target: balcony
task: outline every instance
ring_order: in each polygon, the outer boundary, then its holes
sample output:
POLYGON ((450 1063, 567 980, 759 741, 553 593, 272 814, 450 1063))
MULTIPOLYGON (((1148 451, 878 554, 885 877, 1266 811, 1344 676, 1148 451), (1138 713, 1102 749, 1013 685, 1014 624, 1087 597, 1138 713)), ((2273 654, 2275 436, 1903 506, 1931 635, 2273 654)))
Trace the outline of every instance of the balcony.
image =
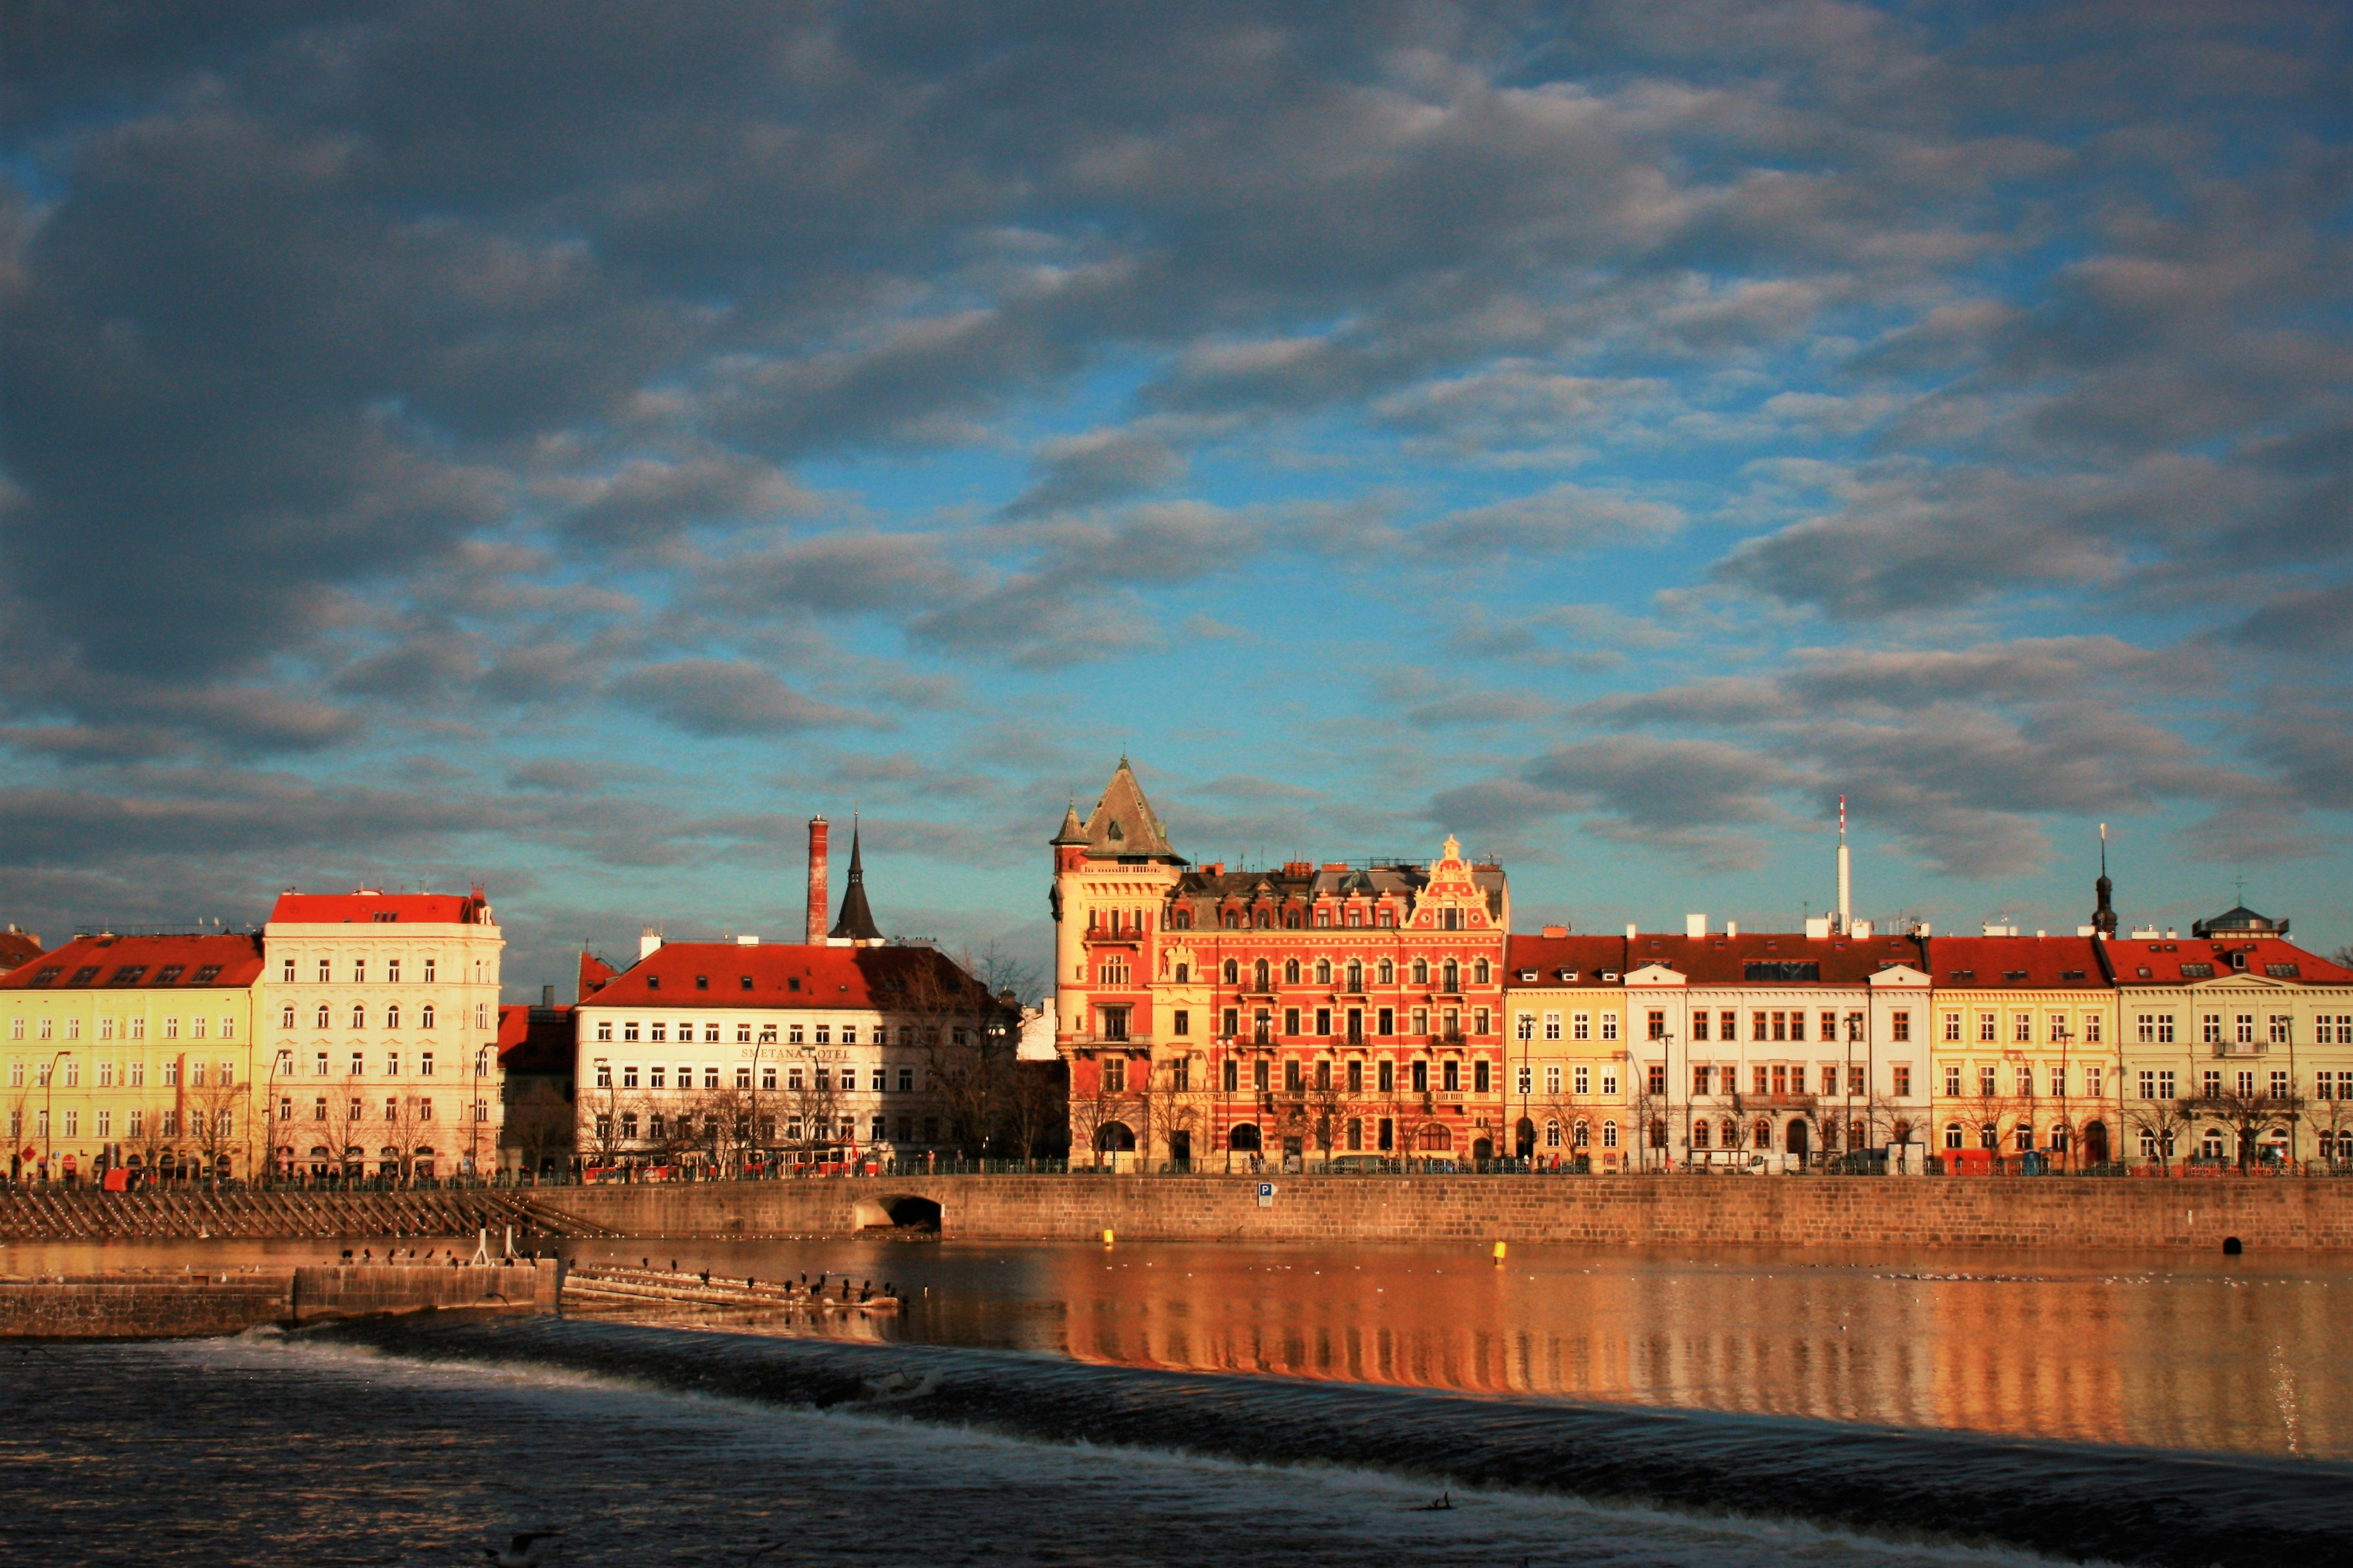
POLYGON ((1817 1108, 1819 1097, 1813 1094, 1785 1093, 1736 1094, 1732 1097, 1736 1110, 1789 1110, 1812 1113, 1817 1108))
POLYGON ((2215 1042, 2209 1048, 2211 1057, 2217 1058, 2259 1058, 2268 1055, 2269 1044, 2263 1041, 2246 1041, 2242 1042, 2215 1042))

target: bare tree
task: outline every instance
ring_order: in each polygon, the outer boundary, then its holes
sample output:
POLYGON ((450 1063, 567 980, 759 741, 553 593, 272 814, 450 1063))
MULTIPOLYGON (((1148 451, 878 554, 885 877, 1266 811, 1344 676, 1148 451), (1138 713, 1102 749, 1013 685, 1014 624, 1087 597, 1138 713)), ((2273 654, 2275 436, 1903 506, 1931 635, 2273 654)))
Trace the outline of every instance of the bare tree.
POLYGON ((2302 1098, 2292 1093, 2284 1096, 2226 1091, 2204 1095, 2189 1101, 2185 1107, 2191 1120, 2208 1120, 2221 1121, 2232 1131, 2236 1163, 2242 1173, 2249 1172, 2259 1160, 2262 1142, 2270 1133, 2293 1130, 2302 1105, 2302 1098))
POLYGON ((1054 1062, 1016 1062, 1009 1115, 1017 1153, 1026 1163, 1042 1156, 1055 1131, 1060 1131, 1066 1139, 1071 1127, 1068 1066, 1058 1060, 1054 1062))
POLYGON ((2315 1102, 2309 1119, 2323 1140, 2323 1156, 2332 1172, 2353 1168, 2353 1099, 2333 1098, 2315 1102))
POLYGON ((885 982, 893 986, 885 1008, 913 1029, 924 1058, 928 1088, 945 1119, 948 1138, 966 1158, 982 1158, 1015 1119, 1013 1101, 1020 1015, 1018 984, 1035 976, 993 944, 976 957, 950 958, 921 949, 932 962, 908 965, 885 982), (1003 988, 991 988, 990 977, 1007 980, 1003 988))
POLYGON ((250 1088, 237 1083, 233 1061, 219 1062, 217 1073, 207 1073, 207 1064, 192 1058, 187 1068, 191 1080, 185 1100, 188 1137, 201 1155, 203 1174, 207 1181, 219 1177, 222 1156, 237 1148, 238 1113, 250 1098, 250 1088))
POLYGON ((2130 1129, 2141 1141, 2154 1148, 2160 1169, 2170 1175, 2179 1141, 2185 1137, 2190 1121, 2186 1101, 2162 1099, 2137 1102, 2126 1117, 2130 1129))

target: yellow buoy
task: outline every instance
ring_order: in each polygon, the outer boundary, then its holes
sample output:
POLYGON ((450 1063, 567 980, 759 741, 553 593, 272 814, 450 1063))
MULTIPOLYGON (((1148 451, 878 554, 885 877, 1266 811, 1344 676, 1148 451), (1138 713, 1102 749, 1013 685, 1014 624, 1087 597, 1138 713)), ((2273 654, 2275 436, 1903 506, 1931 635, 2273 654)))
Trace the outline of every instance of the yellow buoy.
POLYGON ((1105 1228, 1103 1233, 1103 1242, 1107 1247, 1113 1246, 1114 1242, 1114 1233, 1111 1228, 1105 1228))
POLYGON ((1493 1256, 1495 1265, 1500 1266, 1504 1262, 1506 1255, 1506 1244, 1499 1240, 1493 1244, 1493 1256))

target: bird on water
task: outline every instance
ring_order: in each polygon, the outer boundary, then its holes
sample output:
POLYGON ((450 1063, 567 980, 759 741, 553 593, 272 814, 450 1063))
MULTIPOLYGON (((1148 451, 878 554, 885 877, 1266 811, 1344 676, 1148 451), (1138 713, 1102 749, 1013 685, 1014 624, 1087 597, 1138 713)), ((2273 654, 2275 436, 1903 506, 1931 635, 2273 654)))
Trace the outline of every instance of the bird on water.
POLYGON ((500 1568, 541 1568, 549 1562, 564 1531, 552 1530, 515 1533, 507 1548, 502 1551, 485 1547, 484 1555, 500 1568))

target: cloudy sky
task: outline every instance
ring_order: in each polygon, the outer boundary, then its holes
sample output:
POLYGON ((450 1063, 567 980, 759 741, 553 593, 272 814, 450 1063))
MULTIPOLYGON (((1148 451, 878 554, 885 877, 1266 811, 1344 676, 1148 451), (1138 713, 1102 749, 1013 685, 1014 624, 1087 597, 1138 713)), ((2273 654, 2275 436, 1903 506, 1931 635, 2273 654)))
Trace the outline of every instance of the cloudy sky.
POLYGON ((1520 923, 1793 922, 1829 899, 1835 796, 1852 797, 1860 914, 2073 928, 2108 819, 2126 919, 2180 924, 2245 896, 2323 947, 2353 939, 2353 318, 2348 318, 2353 59, 2341 5, 1380 5, 169 4, 18 1, 0 47, 0 915, 39 930, 260 917, 275 888, 487 881, 511 936, 513 989, 561 979, 573 943, 632 950, 637 930, 793 931, 805 818, 862 812, 876 910, 892 931, 1044 948, 1045 837, 1127 750, 1184 853, 1225 861, 1429 853, 1444 832, 1508 859, 1520 923))

